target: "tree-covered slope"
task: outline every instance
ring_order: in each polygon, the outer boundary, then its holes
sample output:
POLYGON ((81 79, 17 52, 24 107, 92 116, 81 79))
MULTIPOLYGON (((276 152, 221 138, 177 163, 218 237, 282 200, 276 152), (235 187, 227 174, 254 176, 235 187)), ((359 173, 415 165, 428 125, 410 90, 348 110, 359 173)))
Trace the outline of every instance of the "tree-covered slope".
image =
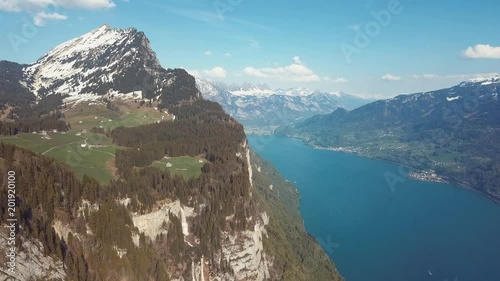
MULTIPOLYGON (((16 273, 9 273, 4 263, 0 263, 0 273, 10 275, 19 280, 125 280, 129 281, 160 280, 206 281, 211 280, 312 280, 338 280, 332 265, 315 241, 307 237, 296 209, 291 209, 292 215, 278 213, 266 207, 269 202, 259 195, 253 182, 250 152, 242 125, 225 113, 219 104, 203 99, 196 87, 194 78, 183 69, 167 70, 160 67, 145 35, 133 29, 111 30, 105 26, 60 45, 32 65, 22 66, 12 63, 0 64, 5 113, 0 123, 0 202, 8 202, 9 196, 15 209, 0 203, 0 223, 5 226, 13 216, 17 219, 15 248, 20 260, 16 273), (173 165, 181 157, 190 158, 199 167, 192 177, 184 177, 178 173, 184 169, 173 165), (321 257, 326 269, 317 268, 314 257, 321 257), (283 217, 288 225, 297 225, 297 229, 277 224, 283 217), (137 92, 133 85, 139 80, 145 88, 137 92), (9 189, 8 182, 15 180, 15 196, 9 189), (91 52, 81 46, 90 42, 93 48, 91 52), (286 245, 304 243, 299 250, 286 245), (124 54, 130 54, 136 58, 132 64, 124 54), (26 99, 17 97, 26 90, 28 94, 26 99), (162 160, 165 167, 156 166, 162 160), (83 69, 85 75, 76 74, 83 69), (7 177, 14 173, 15 179, 7 177)), ((12 234, 2 229, 0 236, 2 240, 12 234)))

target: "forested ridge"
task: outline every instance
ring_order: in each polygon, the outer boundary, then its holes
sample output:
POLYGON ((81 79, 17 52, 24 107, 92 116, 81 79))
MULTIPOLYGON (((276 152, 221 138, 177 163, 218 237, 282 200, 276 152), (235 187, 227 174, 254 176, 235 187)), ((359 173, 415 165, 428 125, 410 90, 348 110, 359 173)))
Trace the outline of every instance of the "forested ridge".
MULTIPOLYGON (((165 69, 161 67, 144 34, 134 29, 113 30, 103 26, 86 34, 82 38, 92 38, 112 33, 123 40, 109 45, 89 46, 90 52, 82 52, 78 42, 91 40, 69 41, 61 45, 72 55, 59 56, 62 52, 49 52, 30 67, 8 62, 0 62, 0 97, 1 107, 0 134, 7 135, 0 143, 0 201, 7 202, 7 171, 14 171, 16 175, 16 203, 18 224, 16 242, 18 252, 28 253, 22 243, 34 245, 41 241, 43 255, 62 265, 67 280, 90 281, 200 280, 202 275, 228 280, 336 280, 339 274, 333 271, 332 262, 322 256, 320 265, 311 271, 299 264, 301 259, 312 265, 321 248, 302 231, 292 243, 306 243, 297 256, 288 242, 286 247, 280 248, 282 238, 287 239, 293 236, 282 236, 283 230, 270 229, 265 203, 252 186, 248 143, 242 125, 225 113, 219 104, 202 99, 194 78, 182 69, 165 69), (187 157, 201 167, 193 177, 183 177, 171 170, 158 168, 158 160, 187 157), (78 157, 80 153, 109 157, 71 161, 62 162, 72 157, 78 157), (99 181, 100 169, 110 169, 110 177, 99 181), (63 69, 67 66, 73 71, 55 74, 47 69, 63 69), (26 142, 32 151, 8 143, 26 142), (90 114, 82 107, 81 101, 87 106, 97 105, 90 114), (40 134, 22 134, 49 130, 58 131, 40 134), (106 159, 105 165, 97 166, 96 161, 106 159), (89 140, 94 135, 100 135, 101 140, 89 140), (274 247, 266 247, 271 238, 274 247), (102 114, 95 113, 100 109, 107 110, 102 114), (124 122, 114 124, 112 118, 124 122)), ((39 257, 28 255, 26 263, 30 263, 25 273, 32 279, 40 268, 39 257)), ((0 223, 7 223, 7 208, 0 203, 0 223)))
MULTIPOLYGON (((118 128, 110 134, 114 141, 130 148, 118 151, 116 160, 120 178, 107 185, 101 185, 92 178, 84 177, 81 181, 75 178, 71 169, 51 159, 11 145, 0 143, 0 153, 4 171, 1 180, 5 182, 6 170, 14 170, 20 179, 18 191, 19 216, 22 236, 40 239, 46 246, 47 253, 65 262, 70 280, 117 280, 119 276, 135 276, 135 280, 143 280, 144 276, 157 280, 165 280, 166 272, 177 275, 187 269, 172 267, 175 262, 197 259, 204 255, 211 262, 213 271, 230 271, 225 261, 214 259, 221 250, 221 232, 226 231, 231 232, 245 230, 252 222, 247 218, 256 217, 257 205, 251 198, 247 162, 242 156, 245 137, 242 126, 225 114, 217 104, 205 101, 196 101, 193 106, 185 105, 169 109, 179 115, 178 122, 165 122, 133 128, 118 128), (137 232, 132 223, 129 212, 145 213, 150 211, 162 200, 179 200, 187 206, 192 206, 199 215, 191 223, 194 235, 199 238, 200 248, 186 248, 177 214, 170 215, 169 234, 157 238, 154 243, 141 234, 139 249, 132 243, 132 235, 137 232), (203 155, 208 161, 203 168, 201 176, 187 181, 168 172, 149 167, 153 160, 160 159, 166 155, 203 155), (65 240, 54 232, 52 226, 55 220, 64 222, 77 231, 65 240), (125 259, 117 259, 114 246, 129 253, 125 259), (125 207, 117 204, 116 198, 131 198, 131 203, 125 207), (92 212, 87 206, 95 204, 100 207, 92 212), (112 264, 104 269, 100 266, 109 260, 112 264), (94 235, 86 235, 88 226, 94 235), (232 220, 226 221, 227 216, 235 216, 232 220), (90 202, 82 208, 82 201, 90 202), (94 251, 83 250, 91 248, 98 249, 94 251)), ((2 201, 6 198, 5 183, 2 187, 2 201)), ((6 219, 5 208, 1 208, 2 222, 6 219)))

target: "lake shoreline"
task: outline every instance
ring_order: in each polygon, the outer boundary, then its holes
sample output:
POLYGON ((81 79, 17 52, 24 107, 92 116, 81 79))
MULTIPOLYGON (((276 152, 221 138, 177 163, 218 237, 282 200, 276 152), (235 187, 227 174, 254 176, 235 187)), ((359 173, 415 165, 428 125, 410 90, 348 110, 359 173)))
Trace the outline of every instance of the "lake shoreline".
MULTIPOLYGON (((395 164, 400 165, 406 168, 416 170, 420 170, 400 162, 388 159, 377 157, 371 157, 358 152, 354 149, 350 149, 339 147, 326 147, 313 144, 302 138, 295 136, 282 136, 271 134, 250 134, 248 135, 267 137, 285 137, 302 141, 306 145, 312 147, 313 149, 324 150, 356 155, 363 158, 382 161, 395 164)), ((485 197, 497 204, 500 204, 500 198, 496 198, 486 193, 480 191, 470 186, 463 182, 456 181, 449 179, 449 177, 443 175, 439 175, 440 179, 439 181, 435 180, 426 180, 413 177, 406 175, 406 178, 417 181, 430 182, 443 183, 452 185, 467 190, 472 191, 485 197)))
POLYGON ((494 223, 500 216, 500 210, 497 204, 488 199, 452 185, 408 178, 409 170, 393 162, 349 153, 331 153, 328 148, 311 146, 300 139, 278 136, 249 136, 249 143, 261 156, 275 165, 283 176, 291 182, 295 182, 299 193, 299 204, 306 228, 320 243, 346 279, 355 281, 372 280, 376 281, 391 280, 426 280, 430 269, 437 280, 450 279, 450 272, 466 280, 488 281, 495 280, 492 276, 500 276, 500 268, 479 269, 484 265, 499 258, 499 253, 490 251, 492 247, 498 248, 499 225, 494 223), (389 189, 387 178, 388 173, 394 176, 393 180, 397 189, 389 189), (371 268, 370 272, 360 272, 359 268, 371 268), (380 255, 389 256, 386 260, 380 255))
MULTIPOLYGON (((462 182, 454 181, 445 176, 439 176, 438 175, 439 179, 427 179, 419 178, 415 176, 408 174, 406 177, 411 180, 426 182, 444 183, 474 192, 483 196, 495 203, 500 204, 500 199, 493 197, 490 195, 482 192, 469 186, 462 182)), ((357 155, 357 156, 369 159, 382 161, 395 164, 400 165, 407 168, 417 170, 417 169, 412 167, 396 161, 378 157, 372 157, 356 152, 352 150, 348 150, 340 148, 328 147, 324 147, 316 145, 311 144, 304 140, 300 138, 295 138, 303 141, 303 143, 313 148, 313 149, 326 150, 343 153, 357 155)), ((420 172, 415 172, 418 174, 425 172, 426 171, 420 170, 420 172)))

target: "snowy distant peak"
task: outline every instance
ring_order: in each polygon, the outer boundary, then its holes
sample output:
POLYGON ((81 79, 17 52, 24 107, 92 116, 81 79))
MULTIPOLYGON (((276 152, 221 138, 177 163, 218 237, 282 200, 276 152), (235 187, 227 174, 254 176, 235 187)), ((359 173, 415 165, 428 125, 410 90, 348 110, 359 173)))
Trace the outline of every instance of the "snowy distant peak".
POLYGON ((224 93, 230 93, 227 91, 227 87, 228 86, 223 83, 219 82, 210 82, 204 79, 199 78, 195 76, 196 85, 199 91, 207 98, 211 96, 219 96, 223 94, 224 93))
POLYGON ((500 75, 496 74, 493 74, 489 77, 482 77, 478 78, 470 79, 461 83, 460 86, 464 87, 472 84, 477 84, 481 83, 481 85, 488 85, 493 84, 500 83, 500 75))
POLYGON ((267 96, 272 95, 275 93, 274 92, 267 84, 263 83, 255 84, 248 83, 244 83, 240 85, 235 84, 231 84, 228 88, 230 92, 234 95, 241 96, 255 95, 262 96, 267 96))
POLYGON ((297 88, 283 89, 278 89, 277 88, 276 93, 280 95, 291 96, 308 96, 316 92, 306 87, 301 87, 297 88))
POLYGON ((354 109, 371 101, 352 96, 339 91, 330 93, 317 91, 314 91, 308 88, 298 88, 271 90, 266 84, 260 84, 254 85, 247 83, 240 85, 227 85, 223 83, 210 81, 200 78, 196 78, 197 87, 202 94, 204 98, 221 104, 225 111, 235 118, 245 126, 265 128, 264 132, 272 132, 273 128, 310 117, 319 114, 325 114, 330 113, 339 107, 343 107, 347 109, 354 109))
POLYGON ((305 87, 292 88, 286 89, 280 89, 273 90, 270 86, 265 83, 253 84, 246 82, 242 84, 232 84, 228 85, 222 82, 210 81, 202 78, 196 77, 197 88, 206 96, 213 96, 220 95, 222 91, 226 94, 230 94, 239 97, 248 97, 252 96, 258 98, 266 98, 274 95, 278 96, 301 97, 327 95, 339 97, 350 96, 341 91, 323 92, 305 87))
POLYGON ((260 90, 271 90, 271 88, 265 83, 254 84, 247 82, 245 82, 240 85, 238 84, 230 84, 228 88, 232 91, 238 91, 236 90, 243 91, 260 90))

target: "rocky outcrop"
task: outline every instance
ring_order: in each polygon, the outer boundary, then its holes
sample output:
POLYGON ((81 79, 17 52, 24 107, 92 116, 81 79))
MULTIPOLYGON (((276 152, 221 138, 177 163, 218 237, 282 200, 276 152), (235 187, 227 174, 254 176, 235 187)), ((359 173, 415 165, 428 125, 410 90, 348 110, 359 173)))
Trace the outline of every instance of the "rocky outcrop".
POLYGON ((9 274, 8 269, 5 267, 7 263, 3 260, 7 251, 7 243, 3 243, 7 240, 6 228, 0 229, 0 250, 2 254, 0 258, 0 280, 9 280, 8 275, 16 279, 12 279, 12 280, 21 281, 41 280, 52 281, 66 280, 66 274, 62 262, 44 254, 44 247, 40 241, 33 239, 29 239, 21 238, 23 247, 21 251, 17 252, 15 275, 9 274))

